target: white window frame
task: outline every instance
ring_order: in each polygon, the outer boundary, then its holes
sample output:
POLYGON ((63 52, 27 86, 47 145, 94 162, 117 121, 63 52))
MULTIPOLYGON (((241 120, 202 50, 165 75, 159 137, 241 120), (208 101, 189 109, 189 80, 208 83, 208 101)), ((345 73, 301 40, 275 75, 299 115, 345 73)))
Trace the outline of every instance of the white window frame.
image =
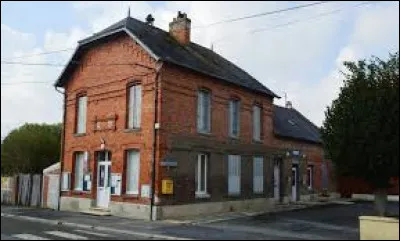
POLYGON ((257 141, 261 141, 261 137, 262 121, 261 114, 262 116, 262 108, 258 105, 253 105, 253 112, 252 116, 253 122, 253 140, 257 141), (257 114, 257 110, 258 112, 258 116, 256 116, 257 114))
POLYGON ((313 165, 308 165, 307 168, 307 182, 309 179, 309 183, 307 183, 307 186, 309 190, 312 190, 313 188, 313 165))
POLYGON ((142 99, 142 85, 138 83, 138 84, 131 85, 129 88, 128 111, 128 129, 139 129, 141 126, 141 119, 142 99))
POLYGON ((87 110, 87 96, 85 95, 83 96, 78 97, 77 102, 77 120, 76 133, 78 134, 82 134, 86 133, 86 128, 87 110))
POLYGON ((139 194, 140 178, 140 151, 136 150, 128 150, 126 156, 126 188, 125 193, 129 195, 137 195, 139 194), (131 162, 132 160, 137 161, 136 166, 136 170, 131 170, 131 162), (131 153, 136 153, 137 157, 137 159, 130 159, 131 157, 131 153), (137 182, 136 183, 136 186, 132 186, 132 181, 131 183, 132 178, 136 178, 136 181, 133 183, 137 182))
POLYGON ((241 156, 239 155, 228 155, 228 194, 232 196, 235 196, 240 195, 241 191, 241 156))
POLYGON ((84 181, 84 152, 75 152, 75 157, 74 163, 75 161, 74 176, 74 190, 77 191, 83 191, 84 181), (78 164, 79 161, 79 166, 78 164))
POLYGON ((197 131, 200 133, 210 133, 211 131, 211 92, 207 90, 200 90, 198 91, 197 110, 197 131), (208 103, 207 107, 204 103, 208 103))
POLYGON ((208 190, 208 168, 209 158, 208 154, 202 153, 198 155, 197 162, 197 169, 196 167, 197 173, 197 182, 196 191, 195 193, 196 197, 209 197, 208 190), (202 175, 201 171, 202 161, 204 161, 204 188, 205 189, 201 190, 201 185, 202 181, 201 179, 202 175), (204 159, 202 158, 203 156, 204 158, 204 159))
POLYGON ((235 138, 239 137, 240 131, 240 100, 234 99, 229 101, 229 133, 230 137, 234 137, 235 138), (237 134, 233 133, 235 121, 234 121, 236 119, 236 128, 237 134), (235 107, 236 109, 236 117, 235 114, 235 107))
POLYGON ((256 156, 258 157, 253 157, 253 192, 256 194, 262 194, 264 191, 264 161, 262 156, 256 156))

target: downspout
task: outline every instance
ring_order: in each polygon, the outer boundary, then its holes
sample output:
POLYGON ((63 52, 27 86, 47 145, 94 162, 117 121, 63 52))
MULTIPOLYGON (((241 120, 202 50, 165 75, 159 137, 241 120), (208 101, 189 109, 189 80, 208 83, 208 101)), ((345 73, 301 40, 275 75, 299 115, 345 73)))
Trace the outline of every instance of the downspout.
POLYGON ((159 79, 160 71, 164 63, 160 62, 156 62, 156 69, 155 84, 154 105, 154 114, 153 133, 152 163, 151 178, 151 193, 150 214, 150 220, 153 221, 157 219, 153 217, 153 213, 155 198, 155 189, 156 175, 155 170, 156 172, 156 161, 157 139, 157 132, 158 128, 156 128, 156 124, 158 123, 158 97, 159 79))
POLYGON ((57 87, 58 86, 55 86, 55 90, 60 93, 63 94, 64 98, 63 107, 63 118, 62 131, 61 142, 60 161, 60 165, 59 184, 59 190, 58 207, 58 211, 60 211, 61 201, 61 195, 62 191, 61 190, 62 184, 62 180, 63 162, 63 158, 65 142, 65 127, 66 109, 66 93, 58 90, 57 87))

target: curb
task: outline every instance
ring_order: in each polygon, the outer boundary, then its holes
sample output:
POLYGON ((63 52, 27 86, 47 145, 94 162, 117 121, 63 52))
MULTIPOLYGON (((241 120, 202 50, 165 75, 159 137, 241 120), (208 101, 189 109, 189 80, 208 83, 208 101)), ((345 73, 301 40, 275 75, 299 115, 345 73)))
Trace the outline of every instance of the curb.
POLYGON ((173 240, 194 240, 190 238, 184 238, 178 237, 159 234, 152 234, 140 232, 136 232, 132 231, 105 227, 82 224, 73 223, 69 222, 64 222, 60 220, 49 220, 41 218, 32 217, 26 216, 20 216, 11 214, 1 213, 2 217, 18 219, 21 220, 32 221, 55 226, 62 226, 74 228, 91 229, 91 230, 104 231, 113 232, 123 234, 140 236, 148 238, 162 239, 173 240))

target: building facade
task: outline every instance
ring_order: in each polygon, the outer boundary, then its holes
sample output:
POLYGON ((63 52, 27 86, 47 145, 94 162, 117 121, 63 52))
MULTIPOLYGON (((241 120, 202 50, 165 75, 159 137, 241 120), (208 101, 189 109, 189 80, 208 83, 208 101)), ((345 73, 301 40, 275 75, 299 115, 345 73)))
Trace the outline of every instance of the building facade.
POLYGON ((62 171, 60 206, 62 210, 83 211, 99 208, 120 216, 149 219, 158 219, 247 209, 260 210, 273 207, 275 203, 296 201, 313 198, 324 188, 333 189, 333 184, 330 180, 330 166, 324 155, 317 127, 294 109, 274 106, 273 99, 279 97, 245 72, 213 51, 190 42, 190 20, 185 14, 179 13, 171 23, 169 33, 154 27, 151 21, 143 22, 129 17, 80 42, 71 60, 61 74, 55 86, 64 89, 64 126, 61 167, 62 171))

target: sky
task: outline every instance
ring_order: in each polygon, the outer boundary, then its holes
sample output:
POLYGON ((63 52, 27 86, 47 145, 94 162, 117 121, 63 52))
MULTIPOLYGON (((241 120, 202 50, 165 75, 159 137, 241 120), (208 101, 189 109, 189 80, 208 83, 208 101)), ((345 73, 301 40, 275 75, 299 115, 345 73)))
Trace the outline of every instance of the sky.
MULTIPOLYGON (((54 89, 53 84, 61 72, 63 67, 11 64, 2 61, 30 63, 47 63, 66 64, 73 53, 78 41, 126 17, 130 6, 131 16, 143 21, 150 12, 155 19, 156 26, 168 31, 168 24, 179 11, 185 12, 192 21, 192 41, 209 48, 213 45, 214 51, 236 64, 277 94, 290 100, 294 107, 319 126, 323 123, 325 110, 338 95, 342 82, 343 61, 352 61, 373 56, 387 58, 390 52, 399 51, 399 2, 328 2, 309 7, 218 25, 208 26, 206 25, 228 19, 252 15, 306 4, 312 2, 248 2, 164 2, 160 1, 148 2, 82 2, 36 2, 32 1, 16 2, 1 1, 1 135, 2 139, 12 130, 26 123, 56 123, 62 121, 62 95, 54 89), (39 54, 64 49, 68 51, 49 54, 39 54)), ((285 98, 274 100, 276 105, 284 105, 285 98)))

